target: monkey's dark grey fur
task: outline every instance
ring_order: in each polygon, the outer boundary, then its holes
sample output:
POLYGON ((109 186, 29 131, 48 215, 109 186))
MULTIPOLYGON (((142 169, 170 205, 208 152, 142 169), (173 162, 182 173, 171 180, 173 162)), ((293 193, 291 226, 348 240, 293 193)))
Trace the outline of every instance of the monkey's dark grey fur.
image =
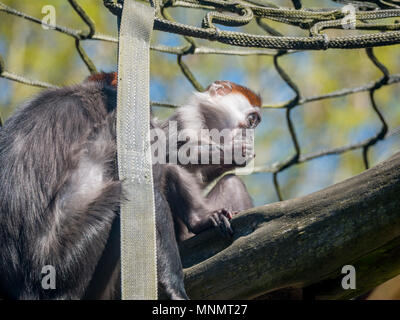
MULTIPOLYGON (((23 106, 5 122, 0 131, 0 298, 19 299, 44 299, 119 298, 120 281, 118 268, 119 260, 118 245, 114 250, 114 263, 109 274, 99 271, 108 261, 106 246, 113 223, 119 225, 119 203, 124 200, 122 187, 117 175, 115 132, 116 89, 105 81, 88 81, 78 85, 45 91, 23 106), (56 289, 42 289, 42 270, 45 265, 52 265, 56 271, 56 289), (95 292, 96 283, 104 283, 100 292, 95 292)), ((155 193, 159 290, 160 296, 172 299, 188 299, 184 288, 182 267, 177 244, 174 228, 177 222, 176 217, 186 225, 187 230, 196 233, 214 225, 219 225, 226 231, 230 231, 229 223, 221 209, 231 202, 230 192, 235 192, 241 202, 225 209, 234 211, 250 207, 251 200, 242 182, 236 177, 228 176, 221 180, 205 199, 199 190, 191 192, 192 184, 184 169, 176 165, 153 165, 155 193), (201 219, 194 224, 190 218, 196 211, 201 211, 201 219), (206 205, 207 200, 212 200, 214 207, 206 205)))
MULTIPOLYGON (((116 89, 101 82, 86 82, 80 85, 45 91, 20 109, 6 122, 0 132, 0 277, 1 291, 6 298, 23 299, 78 299, 83 297, 105 246, 113 220, 118 216, 119 204, 122 199, 121 184, 117 177, 115 141, 115 119, 116 89), (43 289, 41 285, 42 276, 41 271, 45 265, 54 265, 56 272, 56 289, 43 289)), ((159 165, 154 171, 156 186, 157 227, 160 277, 160 286, 170 298, 187 298, 183 285, 183 275, 169 207, 160 189, 159 181, 162 181, 163 169, 159 165)), ((119 285, 116 277, 115 286, 119 285)))

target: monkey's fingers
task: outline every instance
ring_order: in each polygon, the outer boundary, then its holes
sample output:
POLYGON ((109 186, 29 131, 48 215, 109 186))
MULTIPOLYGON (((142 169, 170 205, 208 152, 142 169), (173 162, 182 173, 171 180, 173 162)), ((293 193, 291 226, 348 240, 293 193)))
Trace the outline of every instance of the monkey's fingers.
POLYGON ((212 215, 212 219, 215 226, 218 226, 223 235, 228 237, 231 238, 233 234, 233 230, 229 221, 229 218, 230 220, 232 216, 229 211, 225 209, 222 209, 217 211, 212 215), (230 218, 227 217, 230 216, 230 218))
POLYGON ((232 219, 233 215, 233 213, 231 211, 224 208, 223 208, 219 210, 220 213, 224 215, 224 216, 230 220, 232 219))
POLYGON ((222 217, 222 222, 224 222, 220 224, 220 226, 222 233, 230 238, 232 238, 233 234, 234 233, 230 223, 227 217, 223 216, 222 217))

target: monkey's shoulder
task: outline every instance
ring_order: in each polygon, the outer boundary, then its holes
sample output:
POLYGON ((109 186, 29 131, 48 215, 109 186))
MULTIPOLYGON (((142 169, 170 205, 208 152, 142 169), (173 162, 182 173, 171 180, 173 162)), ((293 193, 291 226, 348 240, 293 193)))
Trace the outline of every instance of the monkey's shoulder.
POLYGON ((5 122, 4 127, 13 126, 23 126, 31 128, 38 124, 52 126, 75 122, 75 126, 79 126, 82 121, 86 122, 97 123, 103 122, 116 109, 116 89, 103 83, 95 82, 85 82, 80 84, 58 88, 46 89, 18 108, 16 112, 5 122))

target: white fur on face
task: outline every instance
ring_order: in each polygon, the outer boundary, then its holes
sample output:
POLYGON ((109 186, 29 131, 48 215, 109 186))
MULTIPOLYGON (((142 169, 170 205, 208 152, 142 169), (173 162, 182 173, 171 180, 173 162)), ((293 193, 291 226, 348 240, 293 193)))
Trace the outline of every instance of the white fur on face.
POLYGON ((182 113, 182 118, 185 122, 185 128, 201 129, 204 124, 202 121, 201 110, 202 106, 206 106, 210 108, 214 108, 223 112, 224 114, 224 119, 221 119, 221 126, 218 130, 227 129, 233 129, 238 127, 241 122, 246 123, 246 116, 251 110, 256 109, 250 103, 246 97, 239 93, 232 93, 224 95, 218 95, 212 96, 207 92, 200 93, 194 93, 188 104, 178 110, 182 113))
POLYGON ((231 94, 233 93, 223 96, 217 96, 214 98, 216 107, 224 110, 226 115, 229 119, 230 125, 229 129, 237 128, 239 125, 239 123, 246 123, 246 116, 254 107, 250 103, 247 98, 241 94, 237 93, 231 94))

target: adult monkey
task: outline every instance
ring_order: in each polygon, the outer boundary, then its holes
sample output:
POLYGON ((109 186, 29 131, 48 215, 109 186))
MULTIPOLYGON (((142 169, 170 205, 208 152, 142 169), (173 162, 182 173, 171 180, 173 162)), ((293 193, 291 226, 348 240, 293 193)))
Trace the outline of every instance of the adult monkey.
MULTIPOLYGON (((5 298, 18 299, 72 299, 91 298, 94 291, 90 285, 97 264, 103 260, 102 256, 113 221, 118 217, 119 205, 123 198, 123 191, 117 175, 115 132, 115 113, 116 101, 115 74, 101 74, 75 86, 46 90, 20 108, 15 114, 6 121, 0 133, 0 290, 5 298), (46 289, 42 287, 42 267, 52 265, 56 271, 56 289, 46 289)), ((153 168, 154 173, 158 263, 157 268, 161 296, 172 299, 186 299, 181 262, 175 237, 172 213, 178 215, 189 231, 197 233, 218 224, 228 235, 232 233, 228 219, 236 208, 225 210, 207 205, 207 198, 203 199, 201 194, 191 194, 186 187, 190 179, 185 170, 177 165, 156 164, 153 168), (185 198, 187 206, 186 211, 177 211, 173 204, 185 198), (185 219, 185 212, 189 214, 190 219, 185 219)), ((100 296, 96 292, 96 298, 119 298, 119 272, 113 272, 100 296)), ((227 181, 223 181, 211 192, 214 204, 217 198, 222 205, 226 196, 218 197, 217 190, 227 181)), ((245 120, 251 126, 258 124, 258 120, 245 111, 245 120)), ((240 110, 247 110, 249 106, 240 99, 236 107, 240 110)), ((218 96, 226 96, 226 86, 222 86, 223 91, 217 88, 218 96)), ((210 96, 215 95, 215 85, 208 90, 210 96)), ((237 192, 248 196, 243 185, 237 192)))

